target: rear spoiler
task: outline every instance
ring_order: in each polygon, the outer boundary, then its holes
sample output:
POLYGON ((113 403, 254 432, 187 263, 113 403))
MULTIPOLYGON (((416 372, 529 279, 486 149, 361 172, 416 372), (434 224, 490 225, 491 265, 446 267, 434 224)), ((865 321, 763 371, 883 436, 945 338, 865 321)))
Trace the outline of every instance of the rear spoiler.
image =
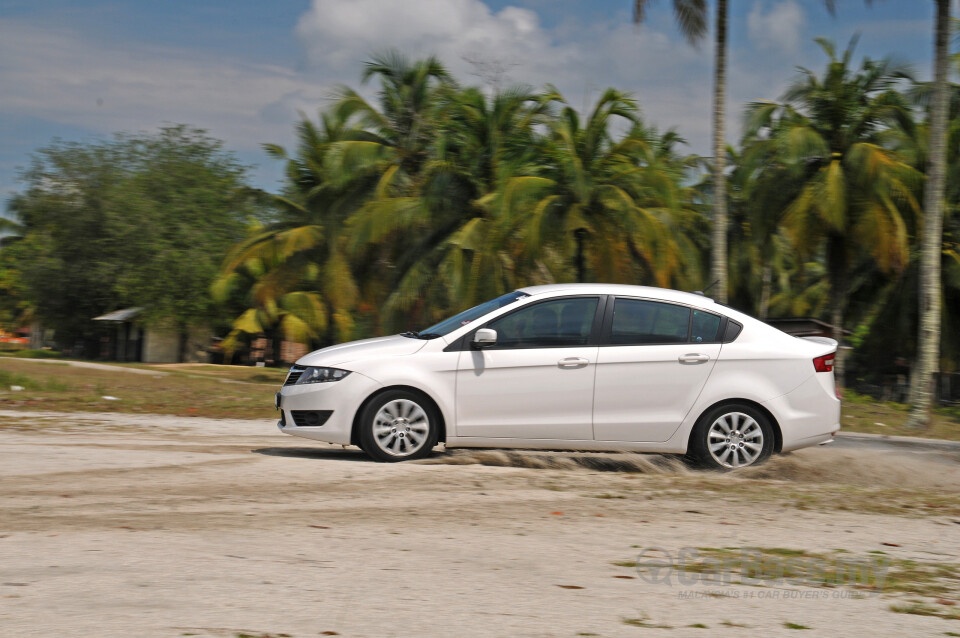
POLYGON ((827 337, 813 336, 805 336, 803 337, 798 337, 798 338, 809 341, 824 345, 829 346, 836 349, 839 343, 835 340, 827 337))
POLYGON ((823 357, 838 352, 838 342, 832 338, 817 336, 798 337, 798 338, 811 343, 811 347, 810 354, 818 357, 823 357), (819 347, 814 348, 814 344, 819 347))

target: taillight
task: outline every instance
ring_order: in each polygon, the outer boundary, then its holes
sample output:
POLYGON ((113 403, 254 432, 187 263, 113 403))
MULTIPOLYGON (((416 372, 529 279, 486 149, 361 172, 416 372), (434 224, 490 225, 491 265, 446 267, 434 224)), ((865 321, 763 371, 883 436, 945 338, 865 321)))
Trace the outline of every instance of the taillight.
POLYGON ((836 353, 831 353, 813 359, 813 362, 816 372, 832 372, 836 353))

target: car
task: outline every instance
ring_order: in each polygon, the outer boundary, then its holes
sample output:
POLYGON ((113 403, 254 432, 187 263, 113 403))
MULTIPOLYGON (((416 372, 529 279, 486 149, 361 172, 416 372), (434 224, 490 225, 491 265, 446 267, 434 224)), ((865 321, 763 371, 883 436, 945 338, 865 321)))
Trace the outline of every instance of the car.
POLYGON ((840 401, 832 370, 838 342, 824 337, 794 337, 698 293, 620 284, 558 284, 526 287, 485 302, 423 330, 341 344, 312 352, 295 362, 276 397, 282 433, 343 445, 357 445, 377 461, 398 461, 426 457, 438 443, 458 447, 677 453, 708 467, 726 470, 755 465, 775 454, 831 441, 840 427, 840 401))

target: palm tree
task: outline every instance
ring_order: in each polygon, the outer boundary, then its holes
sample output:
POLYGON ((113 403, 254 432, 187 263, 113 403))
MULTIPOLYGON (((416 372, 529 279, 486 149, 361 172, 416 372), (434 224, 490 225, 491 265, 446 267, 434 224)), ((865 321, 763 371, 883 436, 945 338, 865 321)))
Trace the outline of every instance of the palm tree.
POLYGON ((782 218, 798 181, 788 168, 777 162, 775 146, 756 139, 744 139, 742 143, 743 153, 728 148, 728 163, 735 167, 729 176, 730 231, 729 238, 731 256, 729 261, 732 304, 740 308, 754 308, 757 316, 763 321, 767 318, 774 289, 783 285, 773 277, 788 270, 790 248, 781 231, 782 218))
POLYGON ((400 184, 417 176, 425 163, 436 132, 438 96, 454 86, 453 79, 435 56, 412 62, 396 51, 390 51, 373 57, 366 65, 362 77, 363 83, 375 77, 380 79, 381 88, 378 94, 378 108, 368 103, 359 93, 348 87, 342 87, 334 111, 339 121, 355 121, 358 131, 355 138, 342 144, 342 151, 360 155, 371 153, 376 160, 388 155, 390 159, 390 170, 385 174, 383 187, 400 184))
MULTIPOLYGON (((220 346, 228 357, 240 346, 244 336, 267 335, 273 345, 274 358, 279 361, 281 339, 301 343, 319 342, 328 327, 328 309, 320 293, 296 289, 317 279, 318 269, 314 267, 303 268, 290 262, 289 254, 281 250, 270 251, 266 249, 268 245, 261 241, 258 251, 249 253, 242 263, 234 264, 213 283, 210 293, 216 302, 227 305, 239 296, 242 307, 246 308, 232 323, 232 329, 220 346)), ((251 238, 261 237, 263 228, 254 226, 251 230, 251 238)))
POLYGON ((373 246, 378 254, 400 244, 404 248, 396 254, 396 287, 383 306, 391 314, 401 314, 409 325, 421 325, 447 310, 448 299, 454 299, 457 306, 469 306, 516 286, 517 261, 510 220, 504 216, 501 193, 504 183, 522 167, 533 162, 535 148, 533 126, 548 109, 550 99, 523 88, 504 89, 488 97, 478 89, 469 89, 451 90, 438 97, 434 142, 418 179, 407 189, 381 193, 354 214, 349 223, 354 255, 373 246))
POLYGON ((298 126, 299 144, 294 157, 277 145, 264 145, 269 154, 287 162, 287 190, 273 202, 281 211, 280 219, 236 247, 224 263, 222 276, 235 286, 254 278, 252 306, 235 321, 235 329, 244 332, 301 316, 314 322, 306 327, 321 333, 311 338, 322 343, 353 338, 355 310, 365 284, 379 290, 391 260, 350 260, 346 221, 372 199, 415 191, 434 136, 435 108, 439 93, 451 80, 435 57, 413 63, 393 52, 374 57, 365 67, 363 80, 380 77, 379 108, 372 106, 354 90, 341 87, 339 100, 329 112, 321 113, 319 128, 304 116, 298 126), (286 315, 277 314, 283 298, 293 304, 286 315), (317 292, 316 298, 299 294, 317 292))
MULTIPOLYGON (((721 303, 727 303, 729 295, 728 264, 728 211, 726 161, 726 145, 724 140, 726 85, 726 70, 728 7, 727 0, 716 0, 713 117, 712 209, 713 214, 711 258, 711 281, 717 282, 715 296, 721 303)), ((707 0, 673 0, 673 12, 681 33, 691 44, 696 45, 705 37, 707 27, 707 0)), ((634 0, 633 20, 638 24, 645 20, 647 8, 651 0, 634 0)), ((831 15, 835 8, 835 0, 823 0, 831 15)))
MULTIPOLYGON (((715 19, 716 28, 715 42, 713 114, 713 151, 712 174, 713 193, 712 202, 713 215, 711 257, 711 280, 717 282, 715 296, 721 303, 727 303, 728 297, 727 231, 728 227, 726 159, 726 145, 724 140, 726 81, 727 18, 728 14, 727 0, 717 0, 715 19)), ((698 44, 707 32, 707 0, 673 0, 673 11, 681 32, 691 44, 698 44)), ((634 22, 643 23, 650 0, 634 0, 634 22)))
POLYGON ((22 251, 29 251, 25 241, 30 220, 21 195, 15 195, 8 203, 8 216, 0 215, 0 326, 17 327, 26 325, 34 318, 34 306, 27 298, 27 292, 20 268, 22 251))
MULTIPOLYGON (((893 86, 900 80, 909 77, 907 71, 886 60, 875 62, 867 59, 856 74, 849 69, 855 39, 839 59, 831 42, 818 38, 818 43, 830 59, 822 77, 802 68, 803 78, 787 90, 782 103, 755 103, 748 108, 747 136, 756 136, 755 148, 775 148, 776 160, 769 170, 787 169, 794 178, 799 178, 799 188, 784 211, 784 225, 802 256, 822 251, 828 272, 833 336, 840 342, 851 285, 850 266, 865 255, 884 272, 899 272, 906 265, 908 244, 904 212, 920 213, 914 194, 921 177, 899 154, 881 144, 882 132, 889 126, 897 126, 910 120, 910 110, 893 86)), ((844 369, 842 356, 837 356, 837 378, 842 382, 844 369)))
POLYGON ((909 401, 913 406, 908 421, 909 427, 927 426, 934 395, 934 375, 939 369, 942 303, 941 276, 944 183, 945 179, 948 94, 948 39, 950 28, 950 0, 936 0, 936 17, 934 31, 934 84, 930 115, 930 131, 927 181, 924 191, 924 223, 921 252, 918 349, 918 358, 912 375, 909 401))
POLYGON ((504 195, 506 207, 525 218, 524 243, 529 254, 549 254, 552 250, 572 257, 574 277, 577 281, 600 280, 614 282, 652 281, 664 286, 688 279, 687 266, 692 249, 674 229, 674 215, 684 198, 679 184, 683 172, 667 169, 676 137, 671 132, 659 139, 641 126, 635 101, 627 95, 608 88, 585 121, 558 96, 554 99, 564 105, 558 117, 550 119, 550 131, 542 145, 543 166, 533 174, 509 180, 504 195), (617 141, 609 130, 615 117, 633 125, 629 133, 617 141))
POLYGON ((6 217, 0 217, 0 247, 17 239, 18 239, 23 229, 22 225, 13 220, 6 217))
POLYGON ((290 157, 282 147, 266 145, 269 154, 286 162, 287 184, 285 193, 272 197, 272 203, 279 211, 278 220, 263 227, 256 227, 248 239, 235 246, 225 259, 219 280, 214 284, 214 296, 224 299, 240 289, 248 289, 248 307, 234 323, 235 334, 264 332, 278 324, 291 340, 302 341, 304 337, 321 342, 351 338, 353 326, 352 311, 358 300, 357 284, 350 265, 344 254, 342 227, 348 214, 363 202, 380 177, 369 164, 369 155, 358 161, 337 145, 352 138, 353 132, 345 123, 328 114, 322 114, 319 128, 305 117, 298 125, 299 143, 296 156, 290 157), (338 169, 332 171, 327 168, 334 153, 338 169), (345 171, 343 166, 348 164, 352 170, 345 171))

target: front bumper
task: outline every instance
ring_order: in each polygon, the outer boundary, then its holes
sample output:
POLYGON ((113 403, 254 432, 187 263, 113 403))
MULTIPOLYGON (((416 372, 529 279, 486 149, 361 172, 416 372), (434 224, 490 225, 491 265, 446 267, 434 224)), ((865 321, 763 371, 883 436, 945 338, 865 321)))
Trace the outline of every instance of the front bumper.
POLYGON ((282 433, 332 443, 346 445, 350 444, 352 426, 355 414, 364 400, 380 387, 379 383, 357 372, 353 372, 339 381, 324 383, 284 386, 277 394, 276 401, 283 414, 277 425, 282 433), (298 426, 293 416, 292 411, 331 411, 329 417, 319 426, 298 426))

